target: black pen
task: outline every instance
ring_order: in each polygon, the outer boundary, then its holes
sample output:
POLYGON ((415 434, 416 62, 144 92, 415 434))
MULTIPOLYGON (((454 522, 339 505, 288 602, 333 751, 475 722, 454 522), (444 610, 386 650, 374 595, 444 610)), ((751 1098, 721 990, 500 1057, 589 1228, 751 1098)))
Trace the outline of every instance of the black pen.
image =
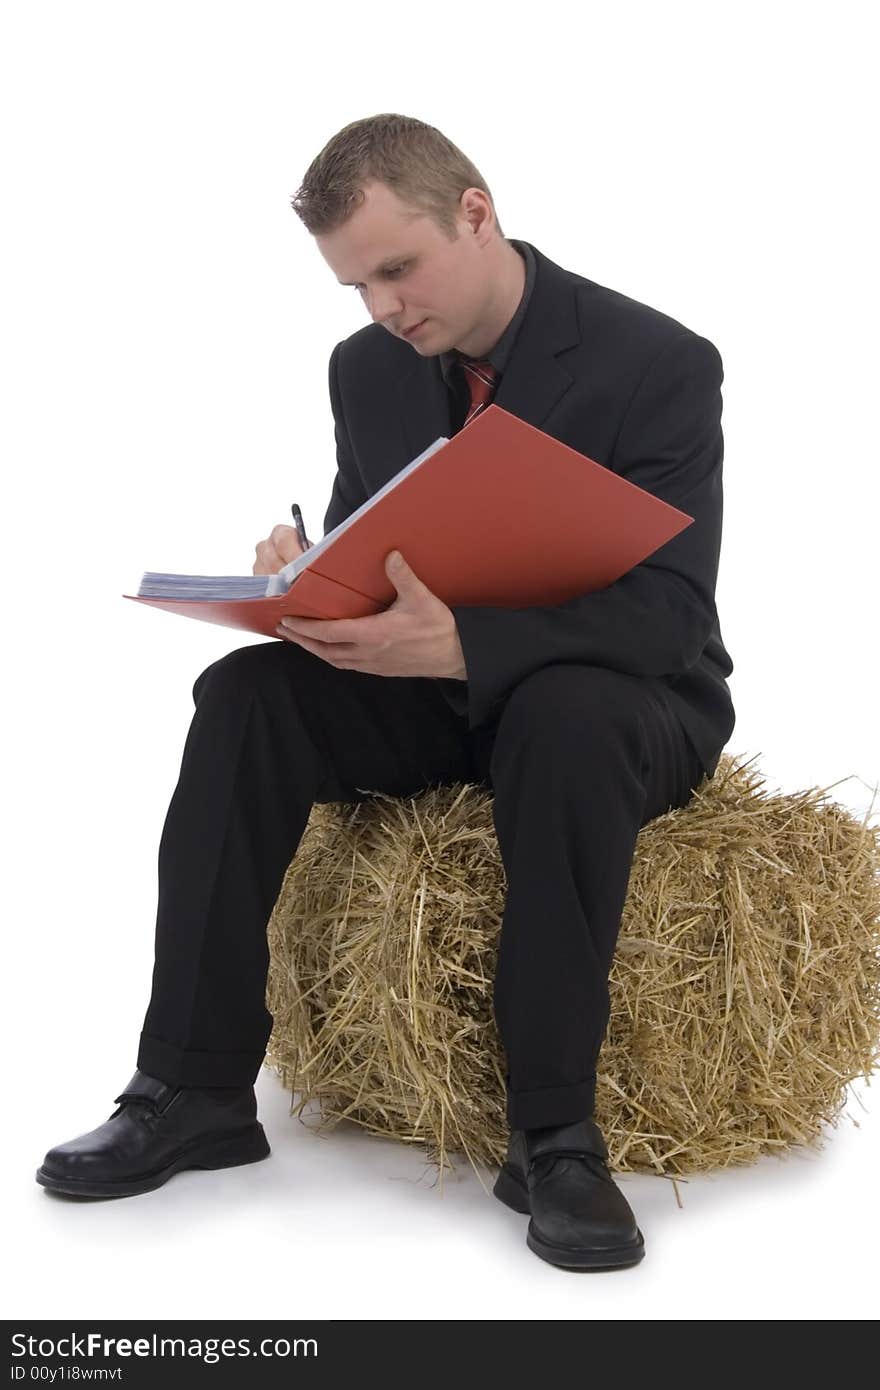
POLYGON ((297 504, 293 503, 291 507, 292 514, 299 541, 304 551, 311 547, 311 543, 306 537, 301 510, 297 504))

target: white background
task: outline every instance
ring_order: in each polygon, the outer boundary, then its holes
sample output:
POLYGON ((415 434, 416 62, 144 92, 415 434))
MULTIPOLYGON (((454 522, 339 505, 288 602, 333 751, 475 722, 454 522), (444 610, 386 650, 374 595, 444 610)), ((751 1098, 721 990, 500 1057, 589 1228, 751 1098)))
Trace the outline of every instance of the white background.
POLYGON ((133 1070, 152 966, 158 839, 192 711, 191 683, 208 662, 251 638, 123 602, 145 569, 250 574, 255 546, 298 500, 318 536, 335 466, 326 368, 333 345, 367 321, 358 292, 340 287, 288 202, 313 156, 343 124, 392 110, 431 121, 469 154, 490 185, 505 235, 527 239, 560 265, 661 309, 716 343, 725 365, 725 534, 717 596, 738 720, 728 751, 759 758, 771 790, 836 785, 832 795, 863 815, 878 781, 876 595, 877 226, 869 202, 876 129, 867 5, 737 4, 441 6, 253 3, 7 2, 0 37, 2 300, 4 651, 4 1194, 10 1317, 836 1318, 874 1316, 879 1087, 857 1086, 824 1150, 687 1183, 679 1210, 670 1183, 645 1176, 620 1180, 646 1234, 647 1258, 635 1271, 579 1277, 542 1263, 525 1248, 525 1221, 485 1194, 466 1164, 440 1196, 417 1153, 348 1128, 318 1140, 293 1118, 275 1074, 262 1072, 257 1095, 273 1154, 268 1162, 215 1173, 181 1173, 158 1191, 122 1202, 73 1203, 48 1196, 32 1178, 47 1148, 102 1123, 133 1070))

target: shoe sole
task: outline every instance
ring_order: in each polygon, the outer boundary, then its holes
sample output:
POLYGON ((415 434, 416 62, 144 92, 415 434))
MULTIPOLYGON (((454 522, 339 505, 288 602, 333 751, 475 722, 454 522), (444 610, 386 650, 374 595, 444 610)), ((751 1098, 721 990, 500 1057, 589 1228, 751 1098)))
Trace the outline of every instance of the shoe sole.
MULTIPOLYGON (((575 1270, 607 1270, 632 1266, 640 1262, 644 1255, 644 1240, 640 1230, 635 1241, 613 1247, 562 1247, 547 1241, 538 1234, 531 1219, 527 1232, 526 1243, 535 1254, 558 1267, 575 1270)), ((505 1163, 502 1167, 493 1188, 493 1194, 506 1205, 521 1214, 531 1215, 530 1199, 528 1187, 519 1174, 505 1163)))
POLYGON ((97 1180, 56 1174, 42 1166, 35 1172, 36 1181, 49 1190, 86 1197, 120 1197, 134 1195, 158 1188, 177 1172, 188 1169, 217 1169, 259 1161, 269 1156, 271 1150, 261 1123, 258 1122, 247 1130, 217 1136, 209 1141, 196 1140, 186 1149, 181 1150, 165 1168, 131 1178, 97 1180))

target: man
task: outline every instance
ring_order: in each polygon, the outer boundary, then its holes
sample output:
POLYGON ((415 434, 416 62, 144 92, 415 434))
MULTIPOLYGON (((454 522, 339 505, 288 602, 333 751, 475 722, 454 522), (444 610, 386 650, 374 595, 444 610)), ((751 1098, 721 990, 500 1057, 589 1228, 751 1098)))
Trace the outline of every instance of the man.
MULTIPOLYGON (((531 244, 503 237, 488 188, 475 166, 437 130, 411 118, 386 114, 351 123, 312 162, 293 204, 337 280, 358 290, 373 322, 335 346, 328 370, 338 463, 324 531, 339 523, 436 437, 465 427, 491 400, 695 517, 686 530, 607 589, 549 608, 446 607, 394 553, 385 561, 398 598, 385 612, 352 621, 285 620, 275 641, 236 649, 200 673, 193 690, 196 708, 160 844, 155 967, 134 1075, 106 1124, 49 1152, 36 1178, 55 1191, 124 1196, 158 1186, 181 1168, 228 1166, 268 1155, 253 1089, 273 1023, 265 1005, 266 923, 315 801, 359 801, 369 790, 408 796, 431 785, 468 781, 489 785, 508 888, 494 986, 495 1014, 507 1061, 508 1154, 493 1190, 502 1201, 531 1217, 526 1240, 536 1255, 564 1268, 591 1269, 635 1264, 644 1255, 643 1233, 606 1167, 607 1151, 594 1115, 596 1064, 609 1013, 608 982, 637 834, 648 819, 687 802, 704 774, 711 776, 735 722, 714 598, 721 535, 721 360, 713 345, 668 316, 558 266, 531 244)), ((294 528, 279 524, 256 549, 255 573, 274 573, 301 551, 294 528)))

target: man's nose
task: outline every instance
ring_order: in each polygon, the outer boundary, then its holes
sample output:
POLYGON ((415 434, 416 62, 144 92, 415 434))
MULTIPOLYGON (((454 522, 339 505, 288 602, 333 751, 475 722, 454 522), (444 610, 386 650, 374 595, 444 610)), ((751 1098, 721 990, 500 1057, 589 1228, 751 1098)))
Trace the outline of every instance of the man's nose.
POLYGON ((389 319, 399 319, 402 315, 402 304, 400 296, 391 288, 371 291, 369 298, 369 311, 374 322, 382 324, 389 319))

